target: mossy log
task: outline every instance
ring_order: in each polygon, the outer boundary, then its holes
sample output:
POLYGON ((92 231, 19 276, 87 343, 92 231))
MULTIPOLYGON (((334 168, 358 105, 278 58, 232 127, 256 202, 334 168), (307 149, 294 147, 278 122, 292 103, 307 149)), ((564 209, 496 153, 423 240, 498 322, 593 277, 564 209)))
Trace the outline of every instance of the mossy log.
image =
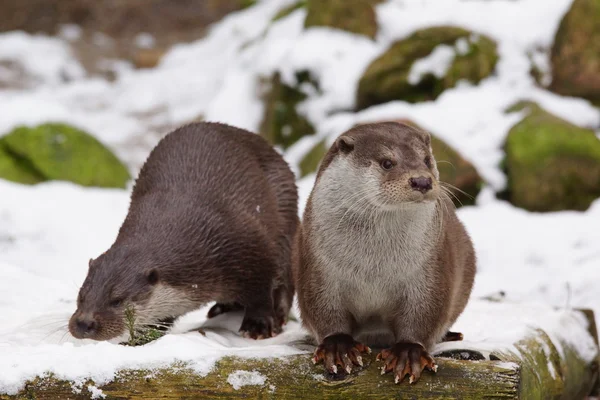
MULTIPOLYGON (((41 377, 31 382, 16 396, 0 395, 0 399, 26 398, 31 399, 86 399, 92 397, 110 399, 206 399, 229 398, 275 399, 346 399, 379 398, 416 399, 582 399, 593 391, 598 379, 598 360, 585 361, 575 349, 564 343, 557 346, 543 330, 533 330, 528 336, 510 346, 510 350, 493 351, 487 355, 460 345, 435 354, 439 367, 437 374, 425 372, 417 384, 411 385, 406 381, 396 386, 390 375, 380 375, 379 362, 375 361, 376 350, 365 359, 365 367, 342 379, 333 379, 324 376, 322 366, 312 364, 309 353, 282 358, 258 359, 222 358, 206 376, 199 375, 183 363, 157 370, 122 371, 109 383, 98 385, 91 381, 75 383, 51 376, 41 377), (247 371, 260 378, 252 384, 235 387, 228 381, 232 373, 247 371)), ((584 313, 589 323, 589 332, 598 342, 593 312, 585 309, 584 313)))

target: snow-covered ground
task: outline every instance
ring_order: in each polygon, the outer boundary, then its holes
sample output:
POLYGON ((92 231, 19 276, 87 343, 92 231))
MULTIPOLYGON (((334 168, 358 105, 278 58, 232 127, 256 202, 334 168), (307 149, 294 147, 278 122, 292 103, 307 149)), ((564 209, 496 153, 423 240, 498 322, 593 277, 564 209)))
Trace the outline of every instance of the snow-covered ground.
MULTIPOLYGON (((558 24, 571 0, 472 1, 450 0, 391 0, 376 6, 380 29, 375 42, 344 32, 321 29, 302 30, 305 11, 299 10, 273 24, 270 18, 291 0, 263 0, 253 7, 229 16, 213 28, 205 39, 173 48, 156 69, 143 71, 121 66, 116 82, 87 78, 67 47, 70 34, 61 39, 14 33, 0 34, 0 59, 17 59, 35 80, 32 89, 0 91, 0 135, 19 125, 61 120, 83 127, 112 148, 136 173, 151 147, 169 128, 201 116, 208 120, 225 122, 256 131, 264 109, 259 99, 258 79, 279 69, 284 80, 292 80, 294 71, 308 68, 320 82, 322 93, 313 95, 301 105, 318 132, 315 138, 303 140, 285 153, 293 168, 311 145, 324 137, 333 138, 357 122, 409 118, 438 135, 472 161, 488 183, 473 206, 458 211, 474 241, 479 259, 474 298, 504 291, 509 300, 527 303, 515 309, 496 305, 499 318, 487 318, 481 302, 473 301, 457 324, 468 340, 486 344, 508 343, 531 326, 557 326, 578 316, 567 311, 552 311, 550 305, 563 308, 590 307, 600 312, 600 199, 587 212, 529 213, 494 198, 493 191, 502 188, 506 181, 498 166, 504 137, 521 115, 504 113, 504 108, 523 98, 533 99, 550 111, 580 126, 599 127, 600 112, 584 100, 558 96, 534 86, 528 55, 532 51, 543 66, 548 57, 538 51, 550 47, 558 24), (393 41, 406 36, 418 28, 452 23, 485 34, 498 41, 500 58, 496 74, 476 86, 462 85, 441 95, 436 101, 417 104, 393 102, 352 114, 354 94, 361 72, 393 41), (515 327, 512 331, 503 330, 502 322, 515 327)), ((289 345, 305 335, 293 321, 281 336, 258 343, 236 336, 236 318, 221 322, 233 330, 207 330, 207 337, 194 332, 169 335, 149 345, 136 348, 74 340, 67 334, 66 323, 75 306, 76 293, 87 272, 87 261, 110 246, 127 211, 128 191, 83 188, 59 181, 31 187, 0 181, 0 392, 16 392, 25 380, 49 370, 70 379, 94 378, 98 384, 110 379, 119 368, 162 366, 178 359, 187 361, 202 374, 222 355, 265 356, 292 354, 300 351, 289 345)), ((177 326, 177 333, 204 322, 204 310, 185 317, 177 326)), ((302 208, 315 179, 310 176, 299 181, 302 208)), ((231 379, 233 386, 245 381, 258 385, 262 377, 240 373, 231 379)), ((593 356, 592 346, 583 339, 576 342, 583 355, 593 356)), ((0 67, 0 81, 8 73, 0 67)))

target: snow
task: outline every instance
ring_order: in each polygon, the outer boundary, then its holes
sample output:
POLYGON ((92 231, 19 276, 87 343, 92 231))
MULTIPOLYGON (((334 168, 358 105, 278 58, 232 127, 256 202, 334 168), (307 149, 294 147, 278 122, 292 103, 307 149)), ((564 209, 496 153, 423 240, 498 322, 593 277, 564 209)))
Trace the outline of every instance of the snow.
MULTIPOLYGON (((26 89, 0 89, 0 136, 20 125, 62 121, 82 127, 113 149, 135 174, 152 147, 167 131, 201 116, 256 131, 262 119, 262 82, 278 70, 284 82, 295 84, 295 73, 307 69, 319 83, 319 91, 303 86, 309 96, 299 107, 318 130, 283 153, 295 172, 302 157, 321 139, 330 145, 339 134, 357 123, 407 118, 436 134, 472 162, 487 182, 475 205, 457 211, 474 241, 478 257, 478 270, 472 300, 454 328, 466 334, 463 344, 488 351, 513 350, 512 344, 536 328, 546 329, 558 351, 571 346, 586 360, 598 352, 587 333, 585 319, 574 308, 587 307, 600 314, 600 268, 600 199, 584 212, 531 213, 494 198, 494 192, 503 188, 507 181, 499 166, 503 142, 509 129, 523 117, 523 112, 505 114, 505 109, 519 100, 530 99, 560 117, 578 125, 597 129, 600 125, 600 112, 585 100, 559 96, 536 86, 529 74, 532 58, 547 74, 549 49, 559 22, 572 0, 469 1, 453 0, 389 0, 377 6, 378 33, 376 40, 325 28, 302 29, 305 12, 302 8, 271 24, 272 15, 293 1, 261 0, 257 5, 230 15, 213 27, 204 39, 172 47, 156 69, 137 70, 116 61, 117 79, 113 82, 87 77, 68 44, 82 33, 75 26, 65 26, 57 38, 14 32, 0 34, 0 83, 15 79, 9 63, 18 63, 28 75, 26 89), (497 40, 500 58, 496 73, 476 86, 462 83, 433 101, 414 104, 397 101, 354 112, 356 90, 361 73, 394 42, 424 27, 457 25, 497 40), (477 299, 505 291, 506 303, 489 303, 477 299)), ((77 341, 68 334, 66 324, 75 307, 76 294, 87 272, 87 261, 109 248, 127 211, 129 190, 83 188, 60 181, 30 187, 0 181, 0 313, 3 322, 0 331, 0 392, 16 393, 28 379, 47 373, 79 383, 91 378, 98 387, 114 378, 117 371, 127 368, 155 369, 182 360, 200 375, 209 373, 217 359, 231 354, 243 357, 278 357, 302 352, 294 344, 306 336, 297 322, 290 322, 279 337, 258 342, 237 335, 242 315, 221 316, 206 322, 207 307, 181 318, 170 334, 143 347, 125 347, 112 342, 77 341), (201 326, 207 336, 192 330, 201 326)), ((315 180, 314 174, 298 180, 301 213, 315 180)), ((423 70, 434 71, 445 64, 434 53, 422 61, 423 70)), ((140 35, 138 46, 151 46, 150 36, 140 35)), ((109 44, 112 39, 98 33, 96 41, 109 44)), ((465 50, 466 40, 455 44, 457 54, 465 50)), ((446 343, 436 347, 436 352, 456 344, 446 343)))
POLYGON ((454 47, 447 45, 438 45, 429 55, 414 62, 411 67, 408 77, 408 82, 412 85, 417 85, 425 75, 432 74, 439 79, 445 75, 455 58, 456 53, 454 47))
POLYGON ((242 386, 255 385, 261 386, 265 384, 266 378, 265 376, 256 371, 248 371, 238 370, 229 375, 227 382, 232 385, 235 390, 239 390, 242 386))

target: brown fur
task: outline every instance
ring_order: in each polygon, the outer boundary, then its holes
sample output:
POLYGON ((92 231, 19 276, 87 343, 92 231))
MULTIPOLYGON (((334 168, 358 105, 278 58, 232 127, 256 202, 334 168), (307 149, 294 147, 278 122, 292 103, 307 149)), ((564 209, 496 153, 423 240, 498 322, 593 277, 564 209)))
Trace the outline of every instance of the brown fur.
POLYGON ((288 315, 294 292, 291 270, 291 247, 297 226, 297 192, 293 175, 283 158, 260 136, 234 127, 215 123, 198 123, 184 126, 167 135, 150 154, 136 181, 128 214, 112 247, 90 263, 88 275, 80 291, 75 312, 68 327, 75 337, 105 340, 124 334, 123 316, 125 305, 133 305, 141 325, 179 316, 210 301, 219 302, 211 315, 237 308, 246 308, 242 330, 257 338, 270 336, 279 332, 288 315))
POLYGON ((429 134, 405 125, 391 122, 358 126, 341 135, 326 154, 318 171, 315 186, 309 198, 294 249, 295 278, 303 324, 321 344, 325 338, 343 334, 355 338, 372 324, 380 324, 387 332, 387 343, 418 343, 428 350, 439 341, 462 312, 469 298, 475 274, 475 253, 470 239, 438 181, 439 175, 431 149, 429 134), (424 194, 410 188, 409 179, 416 176, 431 178, 433 189, 424 194), (390 171, 384 171, 380 166, 385 158, 396 164, 390 171), (361 248, 359 243, 373 240, 373 245, 361 248), (360 203, 360 191, 366 192, 367 200, 360 203), (381 289, 368 285, 381 279, 381 289), (376 182, 372 188, 362 186, 362 182, 376 182), (422 242, 418 237, 418 229, 424 230, 422 242), (385 262, 390 262, 392 271, 385 268, 385 262), (407 233, 403 229, 405 223, 410 225, 407 233))

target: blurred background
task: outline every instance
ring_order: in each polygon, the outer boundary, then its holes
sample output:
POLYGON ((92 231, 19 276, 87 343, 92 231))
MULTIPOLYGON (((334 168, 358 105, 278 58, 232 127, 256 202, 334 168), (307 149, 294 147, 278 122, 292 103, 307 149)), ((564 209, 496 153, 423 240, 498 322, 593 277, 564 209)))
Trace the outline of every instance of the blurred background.
POLYGON ((397 120, 430 130, 442 180, 455 186, 455 205, 475 244, 479 260, 474 296, 593 309, 600 313, 600 64, 600 0, 50 0, 7 0, 0 2, 0 293, 0 311, 6 323, 15 327, 41 313, 71 312, 89 260, 110 247, 127 210, 132 181, 151 149, 167 132, 183 124, 201 120, 224 122, 259 133, 280 149, 297 175, 303 209, 318 163, 335 137, 358 123, 397 120))

